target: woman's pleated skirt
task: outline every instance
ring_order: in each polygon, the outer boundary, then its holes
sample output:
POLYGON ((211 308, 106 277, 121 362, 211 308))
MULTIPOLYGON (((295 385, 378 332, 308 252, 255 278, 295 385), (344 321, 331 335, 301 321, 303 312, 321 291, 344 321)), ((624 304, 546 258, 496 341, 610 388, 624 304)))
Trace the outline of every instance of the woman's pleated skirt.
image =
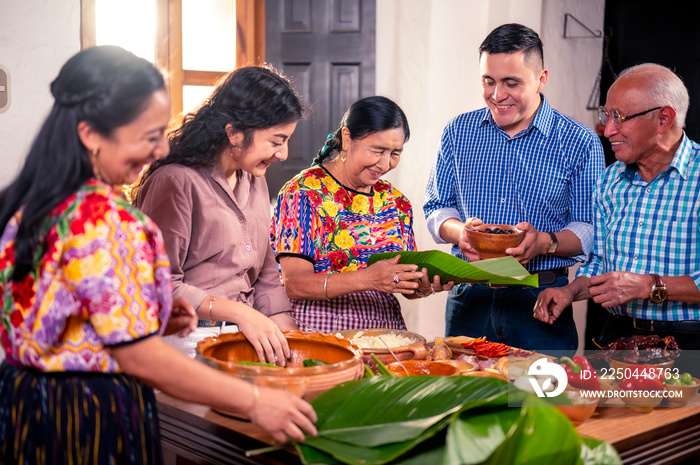
POLYGON ((152 389, 136 378, 123 374, 63 373, 45 373, 22 367, 13 366, 5 361, 0 368, 0 463, 28 465, 57 464, 162 464, 162 454, 155 396, 152 389))

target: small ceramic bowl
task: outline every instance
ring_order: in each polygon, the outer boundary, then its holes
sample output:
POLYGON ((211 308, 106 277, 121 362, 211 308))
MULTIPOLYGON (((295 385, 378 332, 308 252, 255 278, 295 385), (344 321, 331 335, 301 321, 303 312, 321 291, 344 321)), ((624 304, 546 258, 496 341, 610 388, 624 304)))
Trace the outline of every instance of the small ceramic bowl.
POLYGON ((450 364, 439 361, 417 360, 406 360, 408 361, 388 363, 387 367, 394 376, 455 376, 460 374, 459 368, 450 364))
POLYGON ((668 396, 664 400, 664 405, 675 407, 685 406, 694 396, 696 396, 700 387, 700 379, 694 377, 693 380, 695 384, 689 385, 675 385, 665 384, 666 391, 668 391, 668 396))
POLYGON ((333 332, 335 333, 331 333, 354 343, 362 350, 364 363, 368 365, 376 372, 376 363, 371 357, 373 353, 384 364, 395 362, 397 359, 401 361, 408 360, 420 360, 425 359, 427 353, 426 344, 426 339, 421 335, 414 332, 389 329, 357 329, 333 332), (403 338, 411 342, 400 345, 395 345, 391 343, 391 336, 397 336, 403 338), (363 338, 367 338, 367 340, 377 347, 363 347, 363 338), (382 337, 392 351, 382 345, 380 341, 376 341, 377 337, 382 337))
POLYGON ((557 405, 556 408, 569 418, 570 421, 576 426, 580 425, 593 415, 599 403, 599 398, 591 398, 582 396, 579 391, 566 390, 565 392, 567 396, 571 401, 573 405, 557 405))
POLYGON ((674 360, 669 360, 665 362, 661 363, 654 364, 648 363, 641 363, 637 364, 629 363, 622 361, 614 359, 610 359, 609 364, 610 368, 618 372, 621 370, 624 371, 625 369, 635 365, 644 365, 656 369, 662 369, 661 374, 670 369, 674 365, 674 360))
POLYGON ((454 366, 458 368, 460 372, 460 374, 464 374, 475 370, 475 366, 471 363, 464 360, 438 360, 442 363, 448 364, 454 366))
POLYGON ((471 227, 466 230, 468 239, 473 248, 477 251, 481 259, 486 259, 506 256, 505 250, 519 245, 523 239, 525 233, 511 225, 497 224, 482 224, 482 225, 471 227), (486 230, 495 228, 502 230, 510 231, 513 233, 499 234, 484 232, 486 230))
POLYGON ((655 407, 659 406, 663 399, 663 396, 652 397, 643 395, 646 391, 628 391, 626 396, 623 397, 623 401, 629 410, 642 413, 650 413, 655 407), (638 396, 633 395, 636 392, 638 396))

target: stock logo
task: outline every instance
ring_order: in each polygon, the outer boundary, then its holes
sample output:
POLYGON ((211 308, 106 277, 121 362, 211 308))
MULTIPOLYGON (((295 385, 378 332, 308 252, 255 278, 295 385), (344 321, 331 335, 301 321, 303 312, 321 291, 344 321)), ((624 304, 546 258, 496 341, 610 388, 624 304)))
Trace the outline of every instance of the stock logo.
POLYGON ((553 397, 557 396, 563 392, 567 385, 567 375, 565 370, 560 365, 550 362, 545 358, 541 358, 532 364, 528 371, 529 381, 538 397, 553 397), (557 388, 551 391, 549 390, 552 386, 552 376, 557 380, 557 388))

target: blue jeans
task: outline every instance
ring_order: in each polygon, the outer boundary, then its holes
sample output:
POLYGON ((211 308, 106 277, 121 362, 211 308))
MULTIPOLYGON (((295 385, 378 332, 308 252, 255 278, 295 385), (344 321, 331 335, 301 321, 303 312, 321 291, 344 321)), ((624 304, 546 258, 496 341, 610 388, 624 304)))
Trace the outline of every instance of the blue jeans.
POLYGON ((567 307, 552 326, 533 317, 534 306, 540 292, 548 287, 561 287, 568 283, 568 276, 559 276, 552 285, 543 285, 537 288, 524 286, 499 289, 491 289, 484 285, 463 283, 453 288, 449 293, 446 308, 446 336, 463 336, 478 337, 485 336, 488 341, 502 343, 527 350, 535 350, 539 352, 550 350, 575 351, 578 346, 578 338, 571 305, 567 307))

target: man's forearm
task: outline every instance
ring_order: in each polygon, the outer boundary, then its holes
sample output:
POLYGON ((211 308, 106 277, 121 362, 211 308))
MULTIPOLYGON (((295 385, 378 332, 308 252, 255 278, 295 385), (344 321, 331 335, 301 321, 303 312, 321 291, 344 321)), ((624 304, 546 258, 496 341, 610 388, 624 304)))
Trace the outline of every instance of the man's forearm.
POLYGON ((455 218, 450 218, 443 222, 440 226, 439 232, 442 239, 450 243, 454 244, 458 244, 464 227, 464 223, 459 220, 455 218))

